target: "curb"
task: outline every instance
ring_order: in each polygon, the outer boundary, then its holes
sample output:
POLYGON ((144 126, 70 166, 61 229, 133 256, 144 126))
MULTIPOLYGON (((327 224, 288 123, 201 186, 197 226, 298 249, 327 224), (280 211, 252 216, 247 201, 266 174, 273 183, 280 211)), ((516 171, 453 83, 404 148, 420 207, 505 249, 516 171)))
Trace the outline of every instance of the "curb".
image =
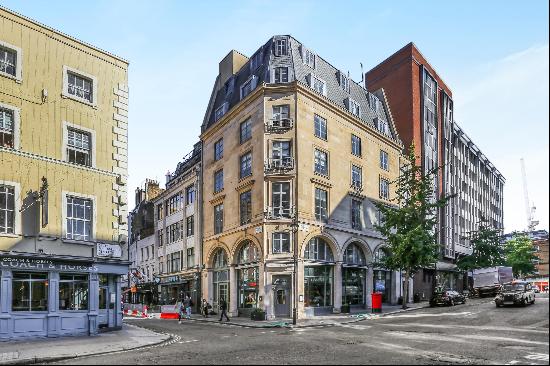
MULTIPOLYGON (((168 338, 164 339, 160 341, 145 345, 132 347, 124 347, 118 350, 112 350, 104 352, 98 352, 86 354, 73 354, 61 356, 39 357, 21 359, 10 361, 4 362, 0 362, 0 365, 13 365, 28 364, 47 363, 60 361, 82 357, 91 357, 100 355, 104 355, 128 351, 147 348, 157 346, 163 343, 170 341, 173 337, 168 334, 155 332, 148 329, 147 330, 157 334, 168 335, 168 338)), ((136 325, 126 324, 127 326, 134 327, 142 329, 146 329, 136 325)))

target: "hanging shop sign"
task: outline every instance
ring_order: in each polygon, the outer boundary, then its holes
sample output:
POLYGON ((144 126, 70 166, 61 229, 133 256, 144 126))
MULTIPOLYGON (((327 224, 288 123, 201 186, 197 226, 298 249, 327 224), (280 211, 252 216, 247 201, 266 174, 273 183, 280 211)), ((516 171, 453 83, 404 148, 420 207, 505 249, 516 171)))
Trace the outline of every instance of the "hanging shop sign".
POLYGON ((97 243, 97 256, 100 257, 107 257, 120 258, 122 255, 122 250, 120 245, 107 244, 103 243, 97 243))
POLYGON ((92 272, 98 272, 98 268, 94 265, 78 265, 71 263, 55 262, 49 259, 35 258, 26 258, 4 257, 0 257, 0 268, 23 269, 53 270, 62 271, 92 272))

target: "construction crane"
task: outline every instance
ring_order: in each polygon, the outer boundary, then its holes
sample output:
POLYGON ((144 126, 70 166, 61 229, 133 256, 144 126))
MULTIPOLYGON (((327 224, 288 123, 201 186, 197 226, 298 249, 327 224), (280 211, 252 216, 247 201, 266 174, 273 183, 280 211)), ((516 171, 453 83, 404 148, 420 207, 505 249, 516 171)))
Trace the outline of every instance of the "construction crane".
POLYGON ((523 158, 521 158, 521 165, 523 185, 524 195, 527 223, 527 231, 530 232, 534 231, 535 227, 540 223, 536 219, 535 221, 534 216, 536 208, 534 204, 530 204, 528 193, 527 182, 526 172, 525 167, 525 163, 523 158))

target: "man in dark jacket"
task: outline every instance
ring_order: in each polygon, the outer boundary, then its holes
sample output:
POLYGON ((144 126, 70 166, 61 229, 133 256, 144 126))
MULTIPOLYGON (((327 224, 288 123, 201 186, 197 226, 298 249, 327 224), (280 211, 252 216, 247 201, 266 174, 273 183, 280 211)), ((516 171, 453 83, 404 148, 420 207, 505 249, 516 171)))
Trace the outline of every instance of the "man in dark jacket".
POLYGON ((225 315, 226 321, 229 321, 229 319, 226 313, 227 307, 227 303, 223 297, 220 301, 219 307, 221 312, 219 321, 223 321, 222 320, 225 315))

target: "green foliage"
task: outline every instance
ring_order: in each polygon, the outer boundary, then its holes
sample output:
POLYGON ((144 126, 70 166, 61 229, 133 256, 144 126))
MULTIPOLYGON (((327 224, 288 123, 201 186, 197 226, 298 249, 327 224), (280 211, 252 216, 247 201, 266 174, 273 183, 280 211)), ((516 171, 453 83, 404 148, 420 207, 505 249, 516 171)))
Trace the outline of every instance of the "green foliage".
POLYGON ((487 225, 487 221, 483 220, 478 225, 478 230, 470 234, 470 241, 473 250, 471 255, 461 257, 457 262, 457 266, 461 269, 466 271, 483 268, 505 265, 505 260, 504 252, 500 240, 500 234, 499 230, 494 229, 487 225))
POLYGON ((437 168, 422 175, 422 168, 418 166, 413 143, 410 147, 406 165, 401 169, 401 173, 398 179, 389 184, 396 185, 396 195, 391 201, 393 205, 379 203, 375 204, 383 217, 383 221, 374 227, 386 238, 387 250, 390 255, 381 257, 379 265, 392 270, 401 270, 411 275, 421 268, 432 267, 438 259, 439 248, 437 243, 436 220, 438 208, 445 206, 450 196, 437 199, 434 190, 434 182, 437 177, 437 168))
POLYGON ((506 264, 512 267, 514 275, 517 278, 534 273, 536 269, 533 261, 538 259, 534 252, 532 240, 526 236, 518 233, 514 238, 508 241, 505 246, 506 264))

